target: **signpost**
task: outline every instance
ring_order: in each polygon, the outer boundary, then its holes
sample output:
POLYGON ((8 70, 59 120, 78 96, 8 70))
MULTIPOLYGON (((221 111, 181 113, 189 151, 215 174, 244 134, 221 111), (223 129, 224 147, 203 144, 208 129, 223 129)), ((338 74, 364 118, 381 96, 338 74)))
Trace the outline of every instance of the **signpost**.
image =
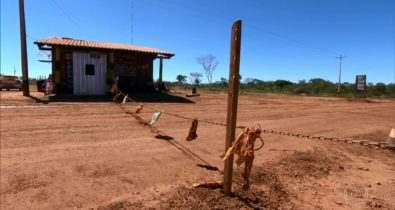
POLYGON ((355 89, 357 93, 363 92, 366 92, 366 75, 358 75, 356 76, 355 89))
MULTIPOLYGON (((241 20, 237 20, 232 26, 231 39, 230 68, 229 78, 228 95, 227 118, 226 130, 225 153, 235 140, 235 133, 237 113, 238 96, 239 84, 239 70, 240 58, 241 36, 241 28, 242 24, 241 20)), ((227 197, 231 195, 232 182, 233 164, 233 155, 230 155, 228 159, 224 163, 224 193, 227 197)))

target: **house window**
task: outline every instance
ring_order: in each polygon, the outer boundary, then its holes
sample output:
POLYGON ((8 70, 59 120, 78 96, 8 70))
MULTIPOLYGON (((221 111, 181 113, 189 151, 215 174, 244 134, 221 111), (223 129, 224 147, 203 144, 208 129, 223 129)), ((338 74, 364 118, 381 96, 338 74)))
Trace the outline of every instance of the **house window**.
POLYGON ((85 75, 95 75, 95 69, 93 64, 86 64, 85 67, 85 75))

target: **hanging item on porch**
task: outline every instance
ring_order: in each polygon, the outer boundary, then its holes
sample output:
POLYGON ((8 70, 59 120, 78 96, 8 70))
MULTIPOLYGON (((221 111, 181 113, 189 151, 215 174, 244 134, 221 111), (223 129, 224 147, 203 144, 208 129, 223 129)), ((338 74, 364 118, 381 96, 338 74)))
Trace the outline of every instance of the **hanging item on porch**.
POLYGON ((155 113, 154 113, 152 117, 151 122, 148 124, 151 126, 156 123, 159 119, 161 115, 161 112, 159 111, 155 113))
POLYGON ((135 113, 137 114, 141 113, 141 112, 143 108, 143 104, 139 104, 139 105, 136 110, 135 113))
POLYGON ((247 128, 241 132, 236 140, 223 156, 224 162, 231 154, 236 154, 238 157, 236 161, 237 166, 240 166, 243 162, 245 165, 243 176, 244 181, 243 186, 243 190, 249 190, 249 178, 253 163, 254 157, 254 150, 258 150, 264 146, 264 142, 260 135, 262 130, 259 128, 253 129, 255 128, 247 128), (261 139, 262 144, 258 149, 254 149, 254 144, 256 139, 261 139))
POLYGON ((189 133, 186 139, 188 141, 190 141, 196 138, 197 138, 197 133, 196 133, 197 131, 198 121, 195 117, 195 119, 193 119, 192 124, 190 128, 189 133))
POLYGON ((115 94, 118 92, 118 89, 116 85, 117 84, 113 84, 111 90, 112 93, 115 94))
POLYGON ((126 94, 122 102, 122 104, 126 103, 128 99, 128 94, 126 94))

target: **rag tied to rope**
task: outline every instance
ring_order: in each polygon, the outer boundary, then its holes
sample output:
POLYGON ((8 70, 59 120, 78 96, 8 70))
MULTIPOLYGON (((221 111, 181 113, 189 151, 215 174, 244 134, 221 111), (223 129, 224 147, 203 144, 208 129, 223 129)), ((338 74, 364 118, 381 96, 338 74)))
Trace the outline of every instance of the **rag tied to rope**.
POLYGON ((148 124, 152 126, 154 124, 158 121, 161 115, 161 112, 159 111, 155 113, 154 113, 152 117, 151 122, 148 124))
POLYGON ((113 84, 111 90, 112 93, 115 94, 118 92, 118 89, 116 85, 117 84, 113 84))
POLYGON ((141 113, 141 112, 143 108, 143 104, 140 104, 137 108, 135 112, 137 114, 141 113))
POLYGON ((189 141, 193 140, 194 139, 198 137, 196 136, 198 136, 196 132, 197 132, 198 121, 196 118, 192 120, 192 124, 187 137, 186 140, 189 141))
POLYGON ((243 187, 244 191, 249 189, 249 178, 253 163, 254 157, 254 151, 258 150, 262 148, 264 144, 264 142, 260 135, 262 130, 259 128, 253 129, 255 128, 245 128, 245 130, 241 132, 236 140, 223 156, 222 156, 224 161, 229 158, 230 155, 235 154, 238 156, 236 161, 236 165, 239 166, 243 163, 245 164, 243 175, 244 182, 243 187), (255 140, 260 138, 262 144, 258 149, 254 149, 255 140))

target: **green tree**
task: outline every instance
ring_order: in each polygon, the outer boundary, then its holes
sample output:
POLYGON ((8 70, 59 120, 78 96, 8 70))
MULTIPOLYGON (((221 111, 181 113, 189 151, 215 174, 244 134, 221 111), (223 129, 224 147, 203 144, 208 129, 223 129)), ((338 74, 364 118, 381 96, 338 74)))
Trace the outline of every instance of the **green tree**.
POLYGON ((181 84, 182 84, 186 82, 187 80, 186 81, 187 76, 183 75, 177 75, 176 79, 180 85, 181 84))
POLYGON ((377 96, 381 96, 385 95, 386 91, 386 85, 383 83, 376 83, 376 85, 374 87, 373 94, 377 96))
POLYGON ((227 85, 228 84, 228 80, 226 78, 222 77, 220 79, 220 83, 224 85, 227 85))
POLYGON ((274 86, 275 85, 280 88, 280 92, 281 90, 282 92, 285 87, 289 87, 293 85, 293 83, 287 80, 277 80, 274 82, 274 86))
POLYGON ((313 94, 317 94, 328 93, 334 93, 335 91, 336 86, 331 82, 320 78, 314 78, 309 81, 308 87, 308 91, 313 94))
POLYGON ((386 89, 389 95, 390 96, 395 98, 395 83, 391 83, 387 85, 386 89))

